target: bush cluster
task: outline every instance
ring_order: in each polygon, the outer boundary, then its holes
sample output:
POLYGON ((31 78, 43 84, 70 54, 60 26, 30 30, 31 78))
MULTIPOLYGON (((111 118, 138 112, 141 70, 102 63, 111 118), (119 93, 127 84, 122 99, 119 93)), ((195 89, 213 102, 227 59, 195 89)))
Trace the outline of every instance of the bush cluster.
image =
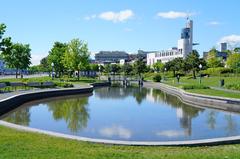
POLYGON ((209 89, 210 87, 203 85, 184 85, 180 86, 180 88, 185 90, 194 89, 209 89))
POLYGON ((240 84, 229 84, 225 86, 225 88, 235 90, 239 90, 240 92, 240 84))
POLYGON ((155 76, 154 74, 153 81, 156 82, 161 82, 162 77, 161 76, 160 74, 156 74, 155 76))
POLYGON ((227 73, 232 73, 233 71, 233 69, 221 67, 216 67, 218 68, 208 68, 208 69, 203 71, 203 74, 210 75, 217 75, 227 73))

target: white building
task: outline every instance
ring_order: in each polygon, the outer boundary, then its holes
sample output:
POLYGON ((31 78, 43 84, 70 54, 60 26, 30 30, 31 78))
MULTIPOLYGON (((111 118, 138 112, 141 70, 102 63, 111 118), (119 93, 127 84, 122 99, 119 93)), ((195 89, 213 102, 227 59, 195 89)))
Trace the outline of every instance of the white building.
POLYGON ((163 63, 165 63, 179 57, 185 58, 191 51, 192 53, 193 41, 193 22, 192 20, 188 20, 185 28, 182 29, 181 35, 181 39, 178 40, 178 46, 177 48, 173 48, 169 50, 165 50, 157 52, 147 54, 147 65, 153 66, 152 65, 155 63, 159 61, 160 61, 163 63))

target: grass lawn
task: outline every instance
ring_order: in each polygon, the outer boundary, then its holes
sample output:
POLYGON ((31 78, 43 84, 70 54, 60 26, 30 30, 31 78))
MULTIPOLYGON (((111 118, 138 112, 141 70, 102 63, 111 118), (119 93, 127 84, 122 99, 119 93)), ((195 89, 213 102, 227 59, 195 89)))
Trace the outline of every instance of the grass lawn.
POLYGON ((233 93, 219 90, 207 89, 190 89, 185 91, 187 91, 187 92, 200 94, 213 96, 217 96, 231 98, 236 98, 240 99, 240 93, 233 93))
POLYGON ((128 159, 159 159, 157 158, 171 159, 175 158, 180 159, 185 159, 189 158, 196 159, 222 159, 227 158, 231 159, 240 157, 240 145, 231 145, 208 147, 171 147, 149 146, 120 146, 97 144, 92 143, 75 141, 59 138, 52 137, 40 134, 31 133, 18 131, 16 130, 0 126, 0 159, 8 159, 29 158, 33 159, 37 158, 46 159, 50 158, 67 159, 73 159, 78 158, 85 159, 117 159, 121 158, 128 159))

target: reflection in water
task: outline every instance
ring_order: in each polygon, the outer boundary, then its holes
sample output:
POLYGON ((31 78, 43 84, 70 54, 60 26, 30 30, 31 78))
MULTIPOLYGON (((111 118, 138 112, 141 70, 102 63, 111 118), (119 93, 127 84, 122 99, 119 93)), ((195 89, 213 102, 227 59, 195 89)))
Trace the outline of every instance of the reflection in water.
POLYGON ((208 127, 213 130, 215 129, 216 122, 216 118, 217 112, 212 110, 208 112, 207 115, 207 119, 208 127))
POLYGON ((121 140, 155 141, 178 140, 200 139, 210 137, 220 137, 238 135, 240 129, 237 122, 240 118, 238 115, 210 109, 204 109, 190 106, 183 103, 176 97, 165 93, 160 90, 135 87, 122 88, 116 87, 102 87, 94 90, 94 95, 88 97, 80 95, 47 99, 25 105, 6 115, 3 120, 13 123, 48 130, 88 137, 121 140))
POLYGON ((28 126, 30 121, 30 117, 29 106, 28 108, 24 108, 19 110, 12 113, 4 119, 5 121, 13 123, 22 125, 27 126, 28 126))
POLYGON ((132 133, 131 130, 125 128, 121 126, 113 126, 111 127, 107 127, 100 129, 99 133, 103 136, 105 137, 109 137, 118 136, 120 138, 127 139, 131 138, 132 133))
POLYGON ((56 100, 48 103, 48 106, 49 110, 53 112, 53 116, 55 120, 57 120, 64 119, 66 122, 68 126, 68 127, 72 132, 76 132, 86 127, 87 127, 88 119, 89 119, 88 106, 88 97, 84 97, 80 98, 79 97, 77 98, 72 98, 64 100, 56 100))
POLYGON ((104 87, 106 88, 96 89, 95 92, 96 96, 102 99, 123 99, 129 96, 133 96, 136 100, 139 105, 142 103, 142 102, 146 97, 149 90, 144 88, 138 87, 126 87, 128 88, 122 87, 104 87))
MULTIPOLYGON (((198 116, 200 111, 204 111, 204 109, 197 108, 189 106, 183 103, 176 97, 165 93, 160 90, 154 89, 150 89, 149 93, 148 91, 148 96, 154 99, 150 99, 153 100, 155 102, 163 102, 176 109, 176 115, 179 120, 181 126, 184 130, 185 137, 186 136, 191 136, 192 132, 192 118, 194 118, 198 116)), ((166 134, 166 132, 170 132, 169 134, 175 134, 170 131, 165 131, 164 134, 166 134)), ((179 134, 178 132, 177 134, 179 134)))
POLYGON ((236 134, 237 130, 237 124, 232 115, 233 114, 229 114, 225 115, 225 120, 226 118, 227 125, 225 129, 226 129, 227 135, 232 135, 236 134))

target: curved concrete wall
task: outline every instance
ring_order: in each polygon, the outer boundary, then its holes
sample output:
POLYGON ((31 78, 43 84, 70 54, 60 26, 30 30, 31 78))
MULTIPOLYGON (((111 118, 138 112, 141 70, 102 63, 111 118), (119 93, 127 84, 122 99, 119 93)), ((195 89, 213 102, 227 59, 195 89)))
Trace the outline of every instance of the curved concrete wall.
POLYGON ((218 97, 203 95, 191 93, 185 91, 179 88, 160 83, 147 82, 143 84, 146 87, 154 88, 162 90, 167 93, 174 95, 180 98, 182 101, 183 102, 190 105, 202 107, 207 107, 217 109, 234 112, 240 112, 240 99, 226 98, 222 97, 218 97))

